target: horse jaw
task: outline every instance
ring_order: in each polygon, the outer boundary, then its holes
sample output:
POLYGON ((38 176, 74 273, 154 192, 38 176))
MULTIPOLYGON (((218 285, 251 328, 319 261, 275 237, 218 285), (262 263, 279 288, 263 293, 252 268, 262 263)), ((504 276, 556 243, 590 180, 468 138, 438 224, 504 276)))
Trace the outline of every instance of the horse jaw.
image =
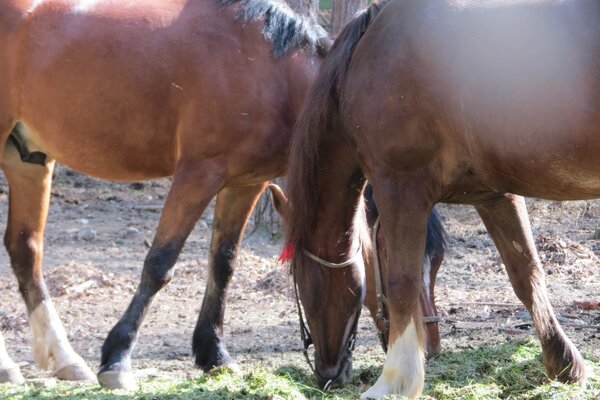
POLYGON ((381 375, 373 386, 366 392, 361 395, 361 399, 377 399, 388 395, 399 394, 407 397, 411 399, 417 398, 421 395, 424 384, 424 354, 423 345, 420 341, 414 321, 412 319, 404 331, 393 343, 388 350, 386 361, 381 375))

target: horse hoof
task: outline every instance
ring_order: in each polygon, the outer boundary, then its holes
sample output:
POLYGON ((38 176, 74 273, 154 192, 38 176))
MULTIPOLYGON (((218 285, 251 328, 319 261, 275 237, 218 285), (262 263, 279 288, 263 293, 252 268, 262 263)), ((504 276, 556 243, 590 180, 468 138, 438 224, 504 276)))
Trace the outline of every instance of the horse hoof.
POLYGON ((83 381, 96 382, 96 377, 92 370, 85 364, 71 364, 61 369, 54 373, 54 377, 55 377, 61 380, 72 381, 83 381))
POLYGON ((112 390, 117 389, 123 389, 133 391, 137 389, 137 384, 134 376, 132 372, 128 371, 112 371, 108 370, 103 372, 98 373, 98 381, 102 387, 112 390))
POLYGON ((0 383, 11 383, 16 385, 23 384, 25 380, 20 371, 20 369, 17 365, 13 365, 15 366, 11 367, 0 369, 0 383))

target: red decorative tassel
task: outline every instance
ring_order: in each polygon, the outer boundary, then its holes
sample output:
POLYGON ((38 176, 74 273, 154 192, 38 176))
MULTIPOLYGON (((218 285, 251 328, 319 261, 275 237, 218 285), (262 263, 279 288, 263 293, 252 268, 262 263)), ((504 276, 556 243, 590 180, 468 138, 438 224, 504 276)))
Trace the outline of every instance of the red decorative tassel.
POLYGON ((295 252, 295 245, 293 242, 289 242, 283 250, 281 254, 278 259, 279 263, 283 264, 292 259, 293 259, 295 252))

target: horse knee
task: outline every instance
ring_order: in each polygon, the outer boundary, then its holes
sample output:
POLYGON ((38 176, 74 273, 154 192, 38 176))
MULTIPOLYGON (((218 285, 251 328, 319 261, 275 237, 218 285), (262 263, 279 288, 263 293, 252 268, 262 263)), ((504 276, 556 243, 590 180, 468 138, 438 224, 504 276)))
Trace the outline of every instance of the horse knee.
POLYGON ((142 275, 142 282, 150 286, 155 290, 159 290, 169 283, 172 279, 174 275, 173 265, 175 264, 178 255, 181 248, 180 246, 166 246, 159 248, 150 250, 145 260, 142 275))
POLYGON ((220 287, 226 285, 230 280, 234 270, 234 265, 238 251, 238 245, 236 241, 228 240, 220 243, 213 253, 212 268, 213 266, 213 277, 220 287))
POLYGON ((11 264, 16 265, 28 265, 33 263, 42 255, 42 242, 34 232, 20 231, 17 235, 6 232, 4 239, 5 246, 9 254, 11 260, 11 264))
POLYGON ((418 276, 413 277, 405 274, 393 274, 397 276, 389 276, 387 286, 389 300, 393 302, 397 307, 403 305, 410 309, 414 303, 418 300, 421 288, 422 282, 421 278, 418 276))
POLYGON ((26 231, 20 232, 16 235, 12 234, 7 231, 4 238, 5 246, 9 254, 11 266, 18 281, 20 292, 25 296, 31 283, 31 279, 34 275, 34 269, 40 266, 43 253, 43 245, 42 241, 35 233, 26 231))

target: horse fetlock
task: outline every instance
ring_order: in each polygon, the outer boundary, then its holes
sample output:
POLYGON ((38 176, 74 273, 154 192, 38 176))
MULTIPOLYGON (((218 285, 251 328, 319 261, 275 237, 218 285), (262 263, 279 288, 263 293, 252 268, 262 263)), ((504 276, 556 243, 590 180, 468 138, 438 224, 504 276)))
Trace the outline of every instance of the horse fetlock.
POLYGON ((85 365, 83 359, 74 351, 69 342, 62 324, 50 300, 44 300, 38 305, 30 315, 29 319, 33 334, 32 351, 34 360, 39 367, 46 370, 51 370, 55 373, 71 365, 85 365))
POLYGON ((6 351, 4 340, 3 336, 0 333, 0 383, 8 383, 19 384, 24 383, 24 379, 21 373, 19 368, 10 357, 6 351))
POLYGON ((206 328, 204 324, 198 324, 194 332, 193 341, 193 353, 195 356, 195 364, 205 372, 207 372, 215 368, 223 366, 236 365, 233 359, 229 354, 220 336, 216 333, 214 329, 206 328))
POLYGON ((35 338, 33 345, 33 356, 34 360, 39 367, 45 370, 51 370, 56 378, 63 380, 76 381, 95 381, 95 375, 83 359, 75 352, 67 341, 49 342, 45 340, 47 338, 35 338))
POLYGON ((25 380, 21 373, 20 369, 15 363, 11 366, 7 365, 0 366, 0 383, 24 384, 25 380))
POLYGON ((34 361, 41 369, 46 370, 50 370, 51 360, 50 350, 48 345, 43 338, 34 338, 32 348, 32 354, 34 361))
POLYGON ((364 399, 379 398, 389 395, 396 394, 405 396, 412 399, 420 396, 422 392, 424 384, 424 356, 423 345, 420 340, 414 321, 411 321, 400 336, 393 342, 388 351, 386 361, 381 375, 373 386, 360 397, 364 399))
POLYGON ((544 364, 545 362, 548 377, 565 383, 574 383, 584 387, 586 382, 586 369, 584 361, 581 355, 575 346, 565 337, 562 341, 557 341, 550 346, 544 346, 543 352, 544 364))

